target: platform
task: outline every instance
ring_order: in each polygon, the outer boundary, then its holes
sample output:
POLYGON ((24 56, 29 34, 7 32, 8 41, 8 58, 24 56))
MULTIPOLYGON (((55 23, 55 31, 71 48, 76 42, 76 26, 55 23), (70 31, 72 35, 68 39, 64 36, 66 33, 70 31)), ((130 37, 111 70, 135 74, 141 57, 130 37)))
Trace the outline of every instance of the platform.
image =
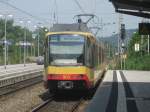
POLYGON ((11 65, 7 65, 7 69, 4 69, 4 66, 0 66, 0 88, 11 85, 15 84, 19 82, 27 80, 38 77, 42 77, 43 69, 44 66, 42 65, 38 65, 34 63, 30 64, 26 64, 26 66, 25 66, 22 64, 11 65))
POLYGON ((103 81, 98 88, 92 100, 86 109, 86 112, 150 112, 150 71, 113 71, 109 70, 106 74, 103 80, 103 81))
POLYGON ((36 71, 43 70, 44 65, 43 67, 43 65, 38 65, 35 63, 31 63, 33 64, 26 64, 24 67, 24 64, 9 65, 8 64, 6 69, 4 69, 4 66, 0 66, 0 79, 8 77, 13 76, 20 74, 20 75, 26 72, 36 71))

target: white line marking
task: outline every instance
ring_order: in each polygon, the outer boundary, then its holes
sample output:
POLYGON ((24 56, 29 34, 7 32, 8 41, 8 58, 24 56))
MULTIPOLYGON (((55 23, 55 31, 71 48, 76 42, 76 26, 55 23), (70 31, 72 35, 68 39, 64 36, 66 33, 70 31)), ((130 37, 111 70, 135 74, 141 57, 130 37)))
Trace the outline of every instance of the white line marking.
POLYGON ((118 82, 123 83, 122 79, 120 75, 120 72, 118 71, 116 71, 117 75, 118 82))
POLYGON ((123 80, 122 79, 119 71, 116 71, 117 75, 118 83, 118 97, 117 108, 117 112, 127 112, 126 98, 125 91, 123 84, 123 80))

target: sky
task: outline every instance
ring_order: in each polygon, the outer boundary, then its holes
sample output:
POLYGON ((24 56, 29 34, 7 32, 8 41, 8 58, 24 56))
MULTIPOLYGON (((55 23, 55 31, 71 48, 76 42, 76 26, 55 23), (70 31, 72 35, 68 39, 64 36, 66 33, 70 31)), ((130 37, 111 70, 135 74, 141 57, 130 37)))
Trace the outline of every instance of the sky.
MULTIPOLYGON (((58 23, 72 23, 76 22, 76 18, 75 20, 74 17, 75 15, 83 13, 75 2, 75 0, 7 0, 10 4, 31 14, 36 17, 31 17, 27 15, 22 13, 19 11, 12 8, 11 7, 0 2, 0 14, 12 14, 15 21, 15 24, 20 25, 26 25, 26 27, 28 27, 33 30, 35 25, 39 24, 43 26, 50 27, 54 22, 58 20, 58 23), (23 20, 24 22, 24 24, 22 24, 18 21, 23 20), (26 22, 29 20, 32 22, 30 24, 26 22), (54 11, 55 13, 55 20, 54 17, 54 11)), ((84 12, 88 13, 92 13, 99 17, 99 20, 104 24, 103 32, 101 32, 100 31, 99 36, 103 36, 103 37, 112 35, 114 31, 116 33, 117 33, 119 28, 118 27, 118 13, 115 13, 115 10, 111 2, 108 1, 110 0, 78 0, 84 12), (108 25, 106 24, 111 23, 108 25), (115 23, 115 24, 112 23, 116 22, 115 23)), ((141 20, 141 18, 127 15, 123 15, 123 23, 125 23, 127 29, 133 29, 138 28, 138 24, 141 20)), ((97 19, 96 19, 93 20, 96 22, 98 21, 97 19)))

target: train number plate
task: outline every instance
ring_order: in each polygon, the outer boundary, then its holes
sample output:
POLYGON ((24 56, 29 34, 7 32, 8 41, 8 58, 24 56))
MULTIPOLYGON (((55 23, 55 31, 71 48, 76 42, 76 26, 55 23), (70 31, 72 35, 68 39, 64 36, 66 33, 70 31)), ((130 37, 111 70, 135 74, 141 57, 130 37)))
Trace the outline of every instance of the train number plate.
POLYGON ((73 87, 73 82, 71 81, 59 81, 58 84, 58 88, 67 89, 72 89, 73 87))

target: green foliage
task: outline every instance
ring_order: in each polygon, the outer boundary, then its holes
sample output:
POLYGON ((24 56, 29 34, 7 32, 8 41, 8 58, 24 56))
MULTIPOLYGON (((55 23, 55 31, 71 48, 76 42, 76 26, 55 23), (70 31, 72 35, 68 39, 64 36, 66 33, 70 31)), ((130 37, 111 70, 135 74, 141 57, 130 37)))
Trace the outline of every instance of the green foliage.
MULTIPOLYGON (((20 41, 23 41, 24 39, 24 33, 26 29, 27 35, 27 41, 31 42, 32 40, 32 32, 27 29, 28 28, 23 28, 19 26, 15 26, 14 23, 14 21, 12 20, 8 20, 7 23, 7 40, 11 41, 12 43, 12 45, 9 45, 8 48, 8 62, 6 63, 11 64, 15 64, 20 62, 20 57, 19 46, 16 46, 16 43, 20 41)), ((0 41, 3 41, 4 39, 4 37, 5 21, 4 19, 0 19, 0 41)), ((4 52, 3 54, 4 50, 3 51, 4 47, 1 43, 0 45, 0 64, 1 66, 4 62, 4 54, 3 56, 4 52)), ((23 48, 21 54, 22 60, 23 58, 23 48)))
POLYGON ((126 65, 127 68, 125 69, 139 70, 150 70, 150 56, 146 55, 144 56, 140 57, 142 56, 131 57, 133 58, 128 58, 126 63, 127 67, 126 65))
POLYGON ((136 43, 140 43, 140 37, 137 33, 135 34, 134 34, 128 46, 128 56, 131 57, 136 55, 136 53, 134 49, 135 42, 136 43))
POLYGON ((150 70, 150 55, 147 54, 147 40, 146 35, 143 39, 143 43, 141 45, 141 36, 137 33, 133 35, 133 37, 130 42, 128 46, 128 57, 126 61, 126 69, 137 70, 150 70), (134 47, 135 43, 139 43, 140 45, 140 50, 139 52, 135 52, 134 47))
MULTIPOLYGON (((35 47, 38 48, 38 35, 39 37, 39 44, 40 42, 39 46, 39 52, 40 50, 39 54, 40 53, 39 55, 43 55, 43 50, 44 46, 45 34, 48 33, 44 30, 48 28, 43 27, 45 28, 40 28, 40 27, 33 32, 35 35, 36 33, 35 43, 35 47)), ((36 49, 36 56, 37 54, 38 50, 37 52, 38 49, 36 49)))

